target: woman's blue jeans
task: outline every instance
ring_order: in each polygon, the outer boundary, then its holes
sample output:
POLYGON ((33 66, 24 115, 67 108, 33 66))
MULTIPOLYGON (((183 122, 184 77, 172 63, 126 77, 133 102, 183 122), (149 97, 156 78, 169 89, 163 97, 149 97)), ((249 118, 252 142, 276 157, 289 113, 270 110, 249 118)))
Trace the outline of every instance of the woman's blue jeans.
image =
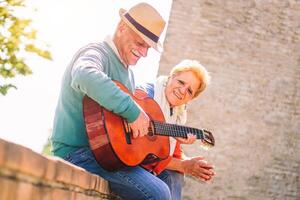
POLYGON ((77 150, 64 158, 66 161, 70 162, 75 165, 79 166, 90 172, 98 175, 107 180, 109 183, 111 191, 119 196, 125 200, 140 200, 144 199, 153 200, 181 200, 181 193, 183 182, 183 175, 175 171, 169 170, 164 170, 160 175, 156 176, 147 171, 141 167, 130 167, 114 172, 110 172, 105 170, 98 164, 93 155, 89 147, 85 147, 77 150))

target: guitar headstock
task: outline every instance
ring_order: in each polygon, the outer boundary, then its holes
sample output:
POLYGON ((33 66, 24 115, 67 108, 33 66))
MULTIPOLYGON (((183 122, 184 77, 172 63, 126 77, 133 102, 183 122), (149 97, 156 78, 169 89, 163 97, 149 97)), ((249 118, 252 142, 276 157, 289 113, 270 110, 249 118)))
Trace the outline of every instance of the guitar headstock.
POLYGON ((201 139, 202 143, 202 146, 204 149, 208 149, 214 146, 215 145, 215 141, 213 136, 211 132, 204 129, 202 130, 203 134, 203 139, 201 139))

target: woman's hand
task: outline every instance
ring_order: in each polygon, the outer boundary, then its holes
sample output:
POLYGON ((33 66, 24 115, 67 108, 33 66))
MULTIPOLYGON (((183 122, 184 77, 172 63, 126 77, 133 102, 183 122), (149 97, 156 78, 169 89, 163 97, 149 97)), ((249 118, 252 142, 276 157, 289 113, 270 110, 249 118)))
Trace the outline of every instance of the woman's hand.
POLYGON ((193 144, 195 142, 197 138, 196 139, 196 135, 189 133, 187 134, 187 138, 177 137, 176 139, 179 143, 184 144, 193 144))
POLYGON ((182 161, 182 165, 184 173, 188 175, 190 175, 205 182, 212 179, 212 178, 215 174, 214 170, 214 166, 208 163, 204 158, 205 157, 195 157, 188 159, 182 161))

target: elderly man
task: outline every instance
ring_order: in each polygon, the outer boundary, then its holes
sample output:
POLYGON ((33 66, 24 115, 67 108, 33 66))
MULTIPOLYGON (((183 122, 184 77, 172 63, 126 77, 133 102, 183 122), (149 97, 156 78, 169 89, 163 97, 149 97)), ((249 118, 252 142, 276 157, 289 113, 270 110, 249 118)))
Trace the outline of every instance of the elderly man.
POLYGON ((141 3, 132 7, 128 12, 123 9, 119 12, 121 19, 117 26, 113 37, 108 37, 104 42, 91 44, 88 45, 79 50, 73 58, 64 75, 59 99, 55 115, 53 131, 51 138, 52 150, 53 154, 104 178, 108 181, 112 191, 124 199, 170 199, 170 189, 163 180, 153 175, 141 167, 130 167, 114 172, 109 172, 103 169, 96 161, 90 149, 86 133, 83 115, 83 109, 82 102, 84 95, 88 96, 109 110, 119 115, 128 121, 132 130, 134 138, 141 137, 147 134, 149 119, 145 113, 133 100, 129 95, 122 91, 114 84, 112 80, 116 80, 120 82, 132 92, 135 87, 133 73, 128 67, 136 64, 141 57, 146 57, 148 49, 151 47, 157 50, 161 50, 161 45, 159 42, 159 38, 165 26, 165 22, 158 12, 151 6, 145 3, 141 3))

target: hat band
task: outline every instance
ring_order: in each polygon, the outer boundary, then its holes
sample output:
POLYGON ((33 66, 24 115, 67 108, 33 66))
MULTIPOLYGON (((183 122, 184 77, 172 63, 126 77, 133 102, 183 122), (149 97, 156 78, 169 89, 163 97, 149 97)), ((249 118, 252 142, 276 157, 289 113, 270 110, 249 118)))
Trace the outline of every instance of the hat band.
POLYGON ((146 36, 150 39, 156 43, 158 42, 159 38, 158 36, 157 36, 147 29, 140 24, 127 13, 124 16, 135 28, 146 36))

